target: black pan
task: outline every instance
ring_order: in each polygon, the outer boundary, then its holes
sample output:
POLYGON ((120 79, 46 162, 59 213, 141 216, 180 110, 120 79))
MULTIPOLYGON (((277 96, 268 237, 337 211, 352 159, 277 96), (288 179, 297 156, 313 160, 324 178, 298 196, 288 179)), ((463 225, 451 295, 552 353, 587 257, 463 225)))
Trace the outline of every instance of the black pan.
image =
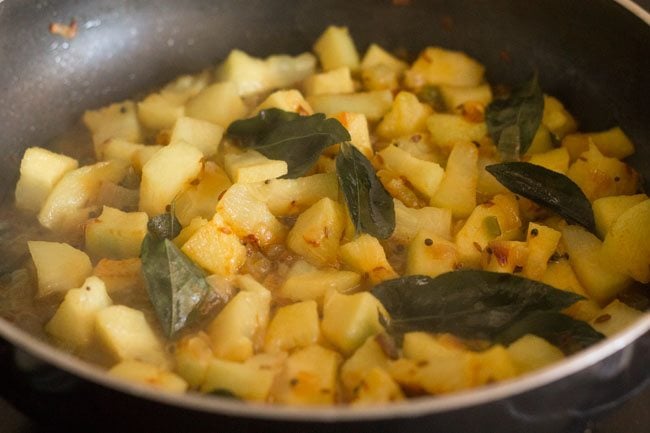
MULTIPOLYGON (((465 51, 486 65, 490 83, 521 82, 537 69, 544 91, 559 97, 578 118, 583 130, 605 129, 618 123, 637 144, 637 154, 629 161, 648 179, 650 175, 650 80, 650 15, 627 0, 531 0, 345 1, 329 0, 309 1, 255 0, 237 1, 181 0, 138 1, 100 0, 0 0, 0 180, 0 197, 11 201, 20 157, 26 146, 45 145, 75 123, 84 109, 93 108, 152 89, 182 73, 195 72, 223 58, 234 47, 258 55, 304 52, 328 24, 347 25, 362 51, 371 42, 416 54, 423 46, 434 44, 465 51), (75 17, 80 31, 72 41, 48 33, 50 22, 67 22, 75 17)), ((597 345, 550 368, 518 380, 451 396, 423 399, 389 407, 352 410, 347 408, 301 409, 262 406, 194 396, 172 397, 117 382, 96 369, 37 341, 0 318, 0 394, 35 419, 67 431, 81 424, 86 431, 283 431, 405 431, 509 431, 550 432, 574 431, 582 421, 649 382, 650 320, 648 316, 626 332, 597 345)))

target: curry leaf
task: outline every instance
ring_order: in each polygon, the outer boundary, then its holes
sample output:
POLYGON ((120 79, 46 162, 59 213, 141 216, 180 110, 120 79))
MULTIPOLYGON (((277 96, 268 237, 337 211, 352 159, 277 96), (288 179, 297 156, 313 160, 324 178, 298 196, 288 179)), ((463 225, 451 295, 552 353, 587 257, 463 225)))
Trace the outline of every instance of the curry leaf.
POLYGON ((336 159, 336 168, 340 187, 343 192, 346 204, 357 233, 367 233, 378 238, 385 239, 393 233, 395 226, 395 215, 393 199, 377 177, 374 169, 369 160, 355 147, 351 143, 343 142, 336 159))
POLYGON ((399 278, 383 282, 373 288, 372 292, 382 303, 390 315, 390 331, 399 334, 410 331, 449 332, 468 338, 493 339, 530 314, 540 311, 559 311, 584 298, 579 295, 557 289, 539 282, 508 274, 474 270, 463 270, 442 274, 435 278, 418 275, 399 278))
POLYGON ((527 198, 542 206, 554 211, 568 221, 581 225, 594 233, 595 227, 594 216, 590 202, 579 187, 570 179, 562 174, 531 163, 523 162, 506 162, 485 167, 498 181, 511 191, 527 198))
POLYGON ((539 311, 530 314, 513 324, 497 336, 496 340, 504 344, 508 344, 527 334, 533 334, 545 339, 561 349, 566 354, 571 354, 598 342, 604 338, 604 335, 594 329, 584 321, 574 319, 570 317, 560 313, 552 311, 539 311))
POLYGON ((243 147, 253 147, 264 139, 264 137, 268 134, 281 123, 293 120, 301 116, 297 113, 284 111, 276 108, 272 108, 265 110, 261 110, 257 116, 246 119, 234 121, 228 128, 227 133, 231 136, 241 139, 243 147))
MULTIPOLYGON (((426 85, 417 93, 417 97, 421 103, 422 102, 427 103, 433 107, 435 111, 441 112, 445 111, 445 102, 439 87, 434 85, 426 85)), ((454 106, 449 108, 455 108, 454 106)))
POLYGON ((310 116, 300 116, 294 113, 288 113, 277 109, 261 110, 258 115, 252 118, 236 121, 231 124, 227 132, 232 137, 239 138, 241 146, 251 148, 271 159, 286 161, 288 166, 287 178, 295 178, 304 175, 315 163, 324 149, 334 144, 350 140, 350 135, 337 119, 328 119, 321 112, 310 116))
POLYGON ((209 297, 211 289, 204 276, 203 272, 167 238, 160 238, 150 233, 145 236, 141 250, 142 269, 148 294, 163 330, 167 336, 172 336, 187 325, 196 319, 201 312, 201 306, 209 297))
POLYGON ((180 223, 172 212, 168 212, 152 217, 147 224, 148 231, 155 237, 159 239, 173 239, 180 233, 181 227, 180 223))
POLYGON ((494 100, 486 109, 486 121, 489 134, 503 153, 508 154, 512 147, 518 142, 519 154, 524 154, 531 145, 536 132, 541 122, 544 106, 544 98, 538 82, 537 73, 530 80, 514 90, 507 98, 494 100), (508 134, 504 134, 506 128, 510 128, 508 134))

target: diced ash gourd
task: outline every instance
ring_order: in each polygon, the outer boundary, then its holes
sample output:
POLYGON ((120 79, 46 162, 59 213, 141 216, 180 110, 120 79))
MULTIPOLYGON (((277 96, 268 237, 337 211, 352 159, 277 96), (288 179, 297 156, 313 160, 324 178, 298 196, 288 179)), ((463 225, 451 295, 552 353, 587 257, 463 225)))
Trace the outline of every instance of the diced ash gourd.
POLYGON ((592 203, 595 225, 594 235, 506 189, 484 167, 500 162, 499 145, 488 133, 487 107, 493 100, 491 87, 484 79, 484 67, 465 53, 434 47, 425 48, 411 66, 375 43, 370 45, 361 59, 347 27, 328 27, 308 53, 257 58, 234 49, 216 69, 178 78, 139 102, 125 101, 85 113, 83 120, 90 131, 97 163, 80 167, 75 159, 36 147, 26 149, 15 194, 17 208, 37 213, 40 224, 71 243, 31 241, 27 245, 36 269, 38 302, 49 297, 61 303, 43 328, 55 344, 78 353, 97 349, 111 359, 109 375, 171 393, 194 391, 254 401, 294 405, 324 405, 344 402, 356 406, 391 403, 408 395, 449 393, 503 380, 548 366, 564 357, 562 349, 535 335, 523 334, 506 346, 487 341, 467 340, 442 332, 412 331, 393 341, 391 317, 369 288, 400 276, 435 276, 465 268, 514 274, 586 297, 561 311, 609 336, 622 331, 644 314, 616 299, 633 281, 650 282, 650 199, 638 192, 639 174, 619 160, 634 153, 634 145, 620 128, 579 134, 574 116, 556 98, 543 94, 544 110, 530 146, 520 159, 570 177, 592 203), (336 171, 341 143, 330 145, 303 177, 287 178, 287 161, 269 159, 254 147, 245 147, 226 131, 233 121, 262 115, 270 107, 304 116, 323 112, 348 131, 351 144, 370 161, 394 204, 395 228, 384 241, 363 232, 346 208, 346 185, 336 171), (185 330, 169 349, 139 302, 144 286, 140 251, 150 217, 172 211, 182 225, 172 243, 206 274, 206 283, 221 302, 200 325, 185 330), (254 271, 252 261, 263 257, 264 267, 254 271))

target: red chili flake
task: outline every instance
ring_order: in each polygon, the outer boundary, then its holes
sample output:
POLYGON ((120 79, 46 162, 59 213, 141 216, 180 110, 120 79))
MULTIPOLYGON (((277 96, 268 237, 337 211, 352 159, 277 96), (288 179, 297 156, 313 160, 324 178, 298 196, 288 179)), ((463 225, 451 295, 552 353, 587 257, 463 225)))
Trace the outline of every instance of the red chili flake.
POLYGON ((504 49, 499 52, 499 59, 504 62, 507 63, 511 63, 512 61, 511 55, 509 51, 504 49))
POLYGON ((597 323, 603 323, 610 320, 611 319, 611 315, 609 314, 603 314, 595 319, 594 322, 597 323))
POLYGON ((76 20, 73 18, 68 25, 64 24, 55 22, 49 24, 49 33, 61 36, 67 39, 72 39, 77 35, 78 26, 76 20))
POLYGON ((523 271, 523 267, 518 265, 516 265, 513 270, 513 273, 521 273, 523 271))
POLYGON ((507 248, 493 248, 493 252, 499 264, 499 265, 503 266, 507 264, 509 252, 507 248))
POLYGON ((411 136, 411 141, 415 143, 419 142, 420 141, 422 137, 421 134, 413 134, 415 135, 411 136))
POLYGON ((620 180, 620 178, 621 177, 618 176, 614 177, 614 181, 617 182, 621 181, 620 180))
POLYGON ((219 227, 219 231, 225 234, 232 234, 232 230, 230 228, 226 227, 219 227))

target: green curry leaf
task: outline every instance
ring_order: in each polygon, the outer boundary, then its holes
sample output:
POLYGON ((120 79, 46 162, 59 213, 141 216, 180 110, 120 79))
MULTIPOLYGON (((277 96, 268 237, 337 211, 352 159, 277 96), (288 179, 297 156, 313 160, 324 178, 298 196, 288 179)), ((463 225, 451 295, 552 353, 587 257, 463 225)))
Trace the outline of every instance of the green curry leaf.
POLYGON ((357 233, 367 233, 378 238, 384 239, 389 237, 393 232, 395 227, 395 218, 394 203, 392 198, 378 178, 373 167, 368 159, 350 143, 343 142, 336 159, 336 166, 340 187, 343 192, 346 204, 357 233))
POLYGON ((372 289, 372 294, 380 300, 390 315, 389 330, 398 335, 409 331, 449 332, 463 337, 510 341, 526 333, 533 332, 550 340, 554 329, 585 343, 594 340, 593 333, 589 334, 582 325, 569 326, 559 311, 584 298, 577 294, 557 289, 542 283, 513 275, 475 270, 463 270, 443 274, 434 278, 420 275, 408 276, 382 282, 372 289), (529 318, 541 312, 554 312, 556 316, 544 316, 550 330, 545 334, 536 327, 537 322, 529 318))
POLYGON ((487 166, 486 170, 490 173, 502 184, 511 191, 529 199, 541 206, 548 208, 569 221, 583 226, 592 232, 595 232, 595 225, 593 211, 590 203, 580 188, 570 179, 562 174, 531 163, 523 162, 506 162, 487 166))
POLYGON ((166 237, 161 238, 149 232, 144 238, 141 249, 142 269, 148 294, 163 330, 167 336, 171 337, 205 312, 204 303, 213 302, 211 298, 212 291, 205 279, 204 273, 166 237))
POLYGON ((350 136, 346 128, 341 125, 336 119, 328 119, 322 112, 309 116, 301 116, 295 113, 290 113, 277 109, 261 110, 257 116, 247 119, 235 121, 229 127, 227 131, 228 135, 239 139, 242 146, 256 150, 268 158, 287 161, 288 169, 287 178, 295 178, 304 175, 315 163, 324 149, 334 144, 350 140, 350 136))
POLYGON ((507 161, 513 154, 513 149, 516 148, 519 155, 524 154, 530 146, 541 122, 544 106, 543 94, 538 82, 537 74, 533 75, 532 79, 515 89, 508 98, 497 99, 490 103, 486 109, 486 121, 489 134, 496 143, 507 161))
POLYGON ((543 338, 558 347, 566 354, 571 354, 598 342, 604 338, 604 335, 594 329, 584 321, 574 319, 566 315, 553 311, 537 311, 526 316, 512 325, 496 336, 496 340, 504 344, 509 344, 521 337, 527 334, 533 334, 543 338))
POLYGON ((178 236, 182 227, 180 223, 173 213, 174 212, 168 212, 152 217, 147 224, 148 231, 155 237, 159 239, 172 239, 178 236))

